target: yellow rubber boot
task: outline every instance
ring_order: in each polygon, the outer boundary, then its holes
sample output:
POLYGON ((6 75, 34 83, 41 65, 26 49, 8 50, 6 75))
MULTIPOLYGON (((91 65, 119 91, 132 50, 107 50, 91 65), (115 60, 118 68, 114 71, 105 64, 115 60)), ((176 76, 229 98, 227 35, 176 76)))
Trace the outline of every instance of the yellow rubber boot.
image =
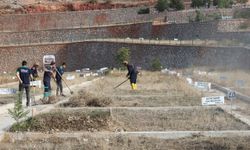
POLYGON ((137 85, 134 83, 131 84, 132 90, 136 90, 137 89, 137 85))
POLYGON ((131 89, 134 90, 134 83, 131 83, 131 89))
POLYGON ((134 84, 134 89, 137 90, 137 84, 134 84))

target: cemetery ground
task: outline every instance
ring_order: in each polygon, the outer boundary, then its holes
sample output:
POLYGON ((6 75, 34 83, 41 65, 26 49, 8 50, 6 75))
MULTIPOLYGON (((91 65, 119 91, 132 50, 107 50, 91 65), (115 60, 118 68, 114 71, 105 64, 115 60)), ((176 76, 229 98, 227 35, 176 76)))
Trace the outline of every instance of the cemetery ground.
MULTIPOLYGON (((9 129, 2 137, 0 149, 29 149, 33 148, 40 149, 140 149, 212 149, 249 149, 250 129, 247 119, 237 118, 237 110, 243 106, 248 108, 249 104, 238 101, 234 101, 234 107, 232 115, 229 110, 230 104, 227 99, 224 105, 212 106, 201 106, 201 98, 205 96, 220 96, 225 94, 213 89, 209 91, 198 90, 193 86, 188 84, 184 77, 180 77, 159 72, 154 72, 142 71, 138 78, 138 90, 134 91, 130 90, 129 81, 114 90, 115 86, 125 80, 126 72, 120 71, 115 71, 106 76, 101 77, 94 81, 89 85, 75 89, 75 94, 62 102, 49 111, 37 115, 21 122, 20 132, 16 132, 15 124, 9 128, 9 129)), ((77 84, 85 81, 73 81, 77 84)), ((250 115, 246 113, 245 117, 250 115)))
POLYGON ((201 68, 195 67, 191 69, 189 69, 179 70, 179 72, 186 74, 189 76, 190 75, 196 80, 202 81, 215 83, 220 85, 242 93, 248 96, 250 96, 250 72, 247 70, 235 70, 223 69, 205 68, 201 68))
MULTIPOLYGON (((15 74, 5 74, 0 76, 0 82, 1 80, 0 88, 5 88, 18 90, 18 82, 15 76, 15 74)), ((95 77, 91 76, 85 77, 80 77, 78 73, 72 72, 67 72, 66 74, 65 72, 64 78, 68 85, 75 85, 85 81, 87 81, 91 80, 95 77), (67 80, 68 77, 71 80, 67 80), (73 77, 74 79, 71 78, 73 77)), ((6 104, 13 103, 17 97, 17 94, 12 94, 10 95, 0 95, 0 106, 6 104)), ((32 97, 43 94, 44 88, 43 90, 42 86, 40 88, 38 87, 31 87, 30 92, 31 97, 32 97)), ((43 74, 41 72, 39 75, 38 81, 41 81, 41 85, 42 85, 43 85, 42 78, 43 74)), ((53 90, 55 91, 56 87, 56 83, 52 80, 52 82, 51 82, 53 90)), ((41 103, 40 98, 36 99, 35 98, 36 103, 41 103)), ((68 90, 66 86, 64 86, 64 90, 68 90)), ((25 97, 25 94, 24 95, 25 97)))

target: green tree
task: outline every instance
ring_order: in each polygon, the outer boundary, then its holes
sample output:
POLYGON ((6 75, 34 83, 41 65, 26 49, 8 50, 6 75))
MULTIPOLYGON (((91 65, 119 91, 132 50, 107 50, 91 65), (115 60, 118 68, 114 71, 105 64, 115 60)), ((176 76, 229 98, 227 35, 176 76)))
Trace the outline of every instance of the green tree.
POLYGON ((221 8, 228 8, 232 6, 233 2, 232 0, 219 0, 218 3, 218 7, 221 8))
POLYGON ((8 112, 11 116, 16 122, 16 127, 19 128, 20 128, 20 120, 27 117, 27 116, 29 112, 28 109, 26 112, 23 108, 21 99, 17 98, 16 103, 15 101, 14 108, 12 109, 8 109, 8 112))
POLYGON ((219 8, 228 8, 232 6, 233 2, 233 0, 214 0, 213 3, 213 5, 218 7, 219 8))
POLYGON ((162 65, 159 59, 160 58, 156 58, 154 59, 153 60, 151 66, 153 71, 160 71, 162 69, 162 65))
POLYGON ((196 11, 196 15, 195 20, 196 22, 200 22, 204 20, 205 17, 204 16, 200 11, 196 10, 195 13, 196 11))
POLYGON ((116 59, 118 64, 120 64, 120 66, 123 62, 123 61, 127 60, 125 61, 129 61, 130 59, 130 49, 128 48, 123 47, 119 49, 117 53, 116 59))
POLYGON ((206 1, 204 0, 192 0, 191 7, 196 8, 198 8, 206 6, 206 1))
POLYGON ((170 0, 170 7, 175 9, 178 10, 183 10, 184 8, 184 4, 183 0, 170 0))
POLYGON ((167 9, 169 8, 169 0, 158 0, 155 6, 155 8, 159 11, 157 12, 162 12, 167 9))

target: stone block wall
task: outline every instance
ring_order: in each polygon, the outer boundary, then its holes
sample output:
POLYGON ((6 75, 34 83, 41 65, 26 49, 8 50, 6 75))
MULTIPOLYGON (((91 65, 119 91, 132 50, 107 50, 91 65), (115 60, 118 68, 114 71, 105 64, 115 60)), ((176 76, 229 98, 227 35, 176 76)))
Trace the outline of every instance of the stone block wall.
POLYGON ((45 54, 55 54, 57 63, 67 62, 68 66, 68 71, 72 71, 78 69, 88 67, 92 69, 96 69, 102 67, 117 67, 118 65, 115 59, 118 49, 122 47, 128 47, 131 51, 131 62, 136 65, 140 66, 144 69, 150 69, 153 58, 159 58, 164 67, 173 68, 181 68, 197 66, 207 66, 215 68, 232 69, 250 69, 250 53, 248 49, 243 48, 219 47, 206 47, 184 46, 172 46, 148 44, 129 44, 123 43, 101 42, 86 42, 82 43, 60 44, 55 45, 37 46, 12 47, 0 48, 0 72, 7 71, 13 71, 21 64, 22 60, 28 60, 30 67, 34 62, 38 62, 42 64, 42 59, 45 54))
POLYGON ((156 38, 161 39, 172 39, 176 38, 180 40, 190 40, 194 39, 209 40, 221 40, 219 41, 227 40, 231 40, 236 41, 239 43, 243 42, 245 44, 250 42, 250 31, 248 30, 243 31, 245 32, 240 32, 237 30, 230 30, 232 29, 232 25, 238 24, 238 20, 222 20, 224 21, 219 21, 199 22, 189 23, 175 24, 153 25, 152 27, 151 38, 156 39, 156 38), (228 24, 226 25, 222 26, 224 25, 222 24, 228 24))
POLYGON ((150 37, 151 27, 152 27, 151 22, 146 23, 130 24, 115 26, 100 27, 84 28, 75 29, 49 30, 40 31, 20 32, 14 32, 10 33, 4 32, 0 33, 0 46, 24 45, 45 44, 62 43, 66 43, 82 41, 90 39, 95 39, 100 38, 98 39, 107 38, 127 38, 125 37, 136 38, 143 37, 148 38, 150 37))
POLYGON ((248 43, 250 40, 250 31, 239 32, 233 31, 229 32, 227 28, 231 28, 231 24, 234 24, 235 20, 228 20, 226 21, 195 22, 193 23, 172 24, 152 25, 152 22, 119 25, 98 27, 71 29, 42 30, 42 31, 16 32, 10 32, 12 33, 4 32, 0 33, 0 46, 26 45, 43 44, 67 43, 76 42, 80 42, 91 39, 119 38, 135 38, 154 39, 167 40, 176 38, 180 40, 190 40, 194 39, 209 40, 232 40, 240 42, 248 43), (222 26, 222 24, 229 24, 228 26, 222 26))
MULTIPOLYGON (((135 8, 113 9, 109 10, 82 11, 63 12, 55 13, 28 14, 20 14, 4 15, 0 16, 0 32, 11 32, 32 31, 54 29, 63 29, 85 27, 101 25, 108 25, 128 23, 141 22, 148 21, 152 21, 156 18, 165 18, 165 21, 180 23, 185 23, 189 22, 189 20, 195 16, 195 10, 189 10, 159 13, 152 9, 151 13, 142 15, 137 14, 137 12, 140 8, 137 7, 135 8)), ((206 16, 208 16, 217 13, 225 15, 232 15, 236 9, 205 9, 200 11, 206 16)))

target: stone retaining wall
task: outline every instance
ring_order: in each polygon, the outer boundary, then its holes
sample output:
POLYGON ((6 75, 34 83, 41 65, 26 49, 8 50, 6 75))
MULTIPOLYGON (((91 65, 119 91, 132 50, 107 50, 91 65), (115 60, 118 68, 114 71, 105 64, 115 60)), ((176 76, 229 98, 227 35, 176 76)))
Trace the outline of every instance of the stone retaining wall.
MULTIPOLYGON (((195 10, 189 10, 169 12, 157 13, 153 8, 150 14, 139 15, 137 12, 140 8, 135 8, 114 9, 108 10, 84 11, 80 11, 53 13, 29 14, 20 14, 4 15, 0 16, 0 31, 5 32, 11 32, 32 31, 54 29, 65 29, 72 28, 87 27, 99 25, 109 25, 125 23, 131 23, 138 22, 151 21, 157 18, 165 18, 164 22, 165 21, 179 23, 185 23, 189 22, 190 18, 195 18, 195 10)), ((204 9, 206 10, 201 10, 204 15, 208 17, 214 14, 232 15, 235 9, 204 9)))
POLYGON ((19 32, 10 32, 12 33, 4 32, 0 33, 0 46, 26 45, 43 44, 67 43, 76 42, 80 42, 91 39, 119 38, 137 38, 152 39, 167 40, 176 38, 180 40, 188 40, 197 39, 206 40, 235 41, 236 45, 242 42, 246 44, 250 42, 250 31, 238 32, 234 30, 230 32, 225 28, 231 28, 230 24, 234 24, 234 22, 239 22, 236 20, 229 20, 225 21, 221 21, 199 22, 190 23, 174 24, 170 24, 152 25, 152 22, 148 22, 132 24, 117 25, 111 26, 107 26, 87 28, 68 29, 46 30, 39 31, 19 32), (228 26, 221 26, 224 24, 228 24, 228 26))
POLYGON ((248 49, 240 48, 235 49, 229 47, 225 48, 205 47, 179 46, 172 46, 141 44, 111 43, 113 42, 86 42, 82 43, 62 44, 55 45, 37 46, 13 47, 0 48, 0 63, 1 65, 0 72, 7 71, 13 71, 21 64, 22 60, 27 60, 31 66, 36 61, 42 63, 43 54, 55 54, 57 63, 67 62, 68 66, 68 71, 70 71, 87 67, 94 69, 102 67, 117 67, 118 65, 115 60, 117 50, 122 47, 128 47, 131 51, 131 60, 135 65, 140 66, 144 69, 150 69, 153 58, 159 58, 164 67, 171 68, 182 68, 196 66, 207 66, 228 69, 250 69, 250 53, 248 49))

